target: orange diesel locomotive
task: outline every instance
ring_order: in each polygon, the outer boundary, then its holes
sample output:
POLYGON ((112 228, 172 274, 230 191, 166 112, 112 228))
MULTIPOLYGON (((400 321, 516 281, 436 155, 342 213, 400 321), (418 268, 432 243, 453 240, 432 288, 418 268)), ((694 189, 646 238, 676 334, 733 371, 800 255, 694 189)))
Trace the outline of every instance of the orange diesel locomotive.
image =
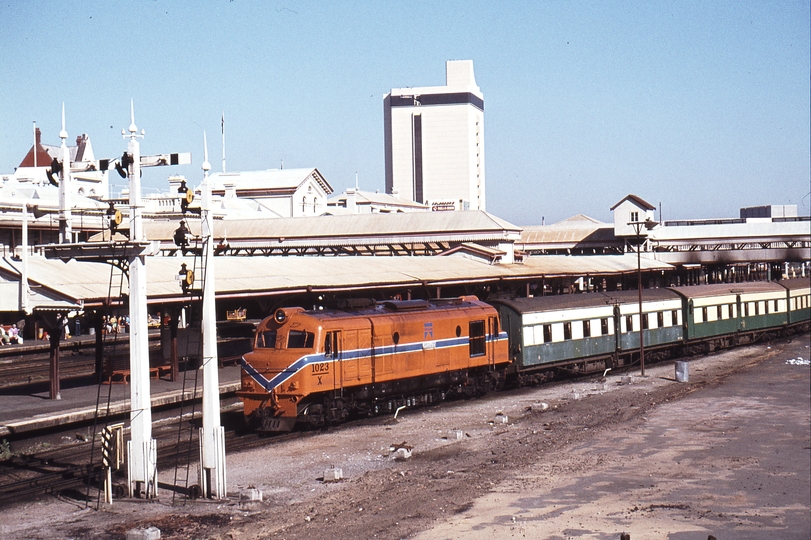
POLYGON ((290 431, 297 422, 313 427, 343 422, 352 412, 371 415, 405 406, 424 405, 440 401, 450 394, 463 396, 481 394, 498 385, 508 361, 506 332, 501 331, 497 310, 472 296, 451 299, 390 301, 336 310, 305 310, 297 307, 280 309, 260 323, 257 329, 253 351, 244 355, 240 396, 244 404, 244 414, 250 426, 261 431, 290 431))

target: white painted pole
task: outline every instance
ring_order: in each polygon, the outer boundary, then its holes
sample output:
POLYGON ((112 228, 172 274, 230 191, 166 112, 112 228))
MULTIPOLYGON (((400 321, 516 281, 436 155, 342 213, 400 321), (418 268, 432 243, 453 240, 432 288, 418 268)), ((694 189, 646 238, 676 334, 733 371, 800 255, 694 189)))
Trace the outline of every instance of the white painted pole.
POLYGON ((206 497, 221 499, 226 497, 226 469, 224 439, 224 430, 221 425, 220 410, 216 324, 214 258, 214 248, 213 213, 211 199, 211 189, 208 177, 210 166, 208 159, 207 146, 204 133, 205 158, 202 166, 204 177, 201 187, 202 234, 204 247, 203 260, 205 264, 203 275, 203 299, 202 322, 203 356, 203 426, 200 432, 201 460, 201 473, 200 484, 206 497))
MULTIPOLYGON (((128 459, 130 484, 129 486, 130 496, 139 496, 143 493, 145 498, 156 497, 157 485, 156 442, 152 437, 152 427, 150 389, 146 282, 145 256, 135 256, 129 260, 129 276, 130 310, 131 434, 132 439, 129 446, 128 459)), ((140 151, 138 139, 144 134, 139 135, 134 120, 134 110, 131 102, 131 123, 129 127, 129 134, 123 134, 125 138, 129 138, 128 150, 133 162, 129 169, 129 182, 130 224, 131 242, 144 242, 141 218, 140 151)))
POLYGON ((29 315, 29 297, 30 291, 28 279, 28 205, 25 201, 22 206, 22 236, 21 247, 22 251, 21 256, 21 274, 19 296, 20 294, 19 305, 20 311, 29 315))
POLYGON ((222 137, 222 172, 225 173, 226 171, 226 145, 225 141, 224 118, 224 112, 223 110, 221 119, 222 137))
POLYGON ((70 184, 70 171, 71 163, 69 150, 66 144, 66 140, 68 136, 65 127, 65 110, 63 101, 62 108, 62 128, 58 136, 62 139, 61 147, 62 163, 61 176, 59 186, 59 237, 60 243, 72 243, 71 213, 70 184))

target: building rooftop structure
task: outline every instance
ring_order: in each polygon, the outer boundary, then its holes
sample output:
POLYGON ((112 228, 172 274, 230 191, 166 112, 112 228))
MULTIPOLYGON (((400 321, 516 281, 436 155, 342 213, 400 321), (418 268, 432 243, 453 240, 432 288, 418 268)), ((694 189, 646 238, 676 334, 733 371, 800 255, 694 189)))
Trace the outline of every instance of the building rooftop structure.
POLYGON ((328 200, 326 213, 332 215, 361 214, 422 211, 427 211, 431 208, 424 204, 400 197, 398 193, 389 194, 385 193, 364 191, 354 188, 349 188, 343 193, 332 197, 328 200))

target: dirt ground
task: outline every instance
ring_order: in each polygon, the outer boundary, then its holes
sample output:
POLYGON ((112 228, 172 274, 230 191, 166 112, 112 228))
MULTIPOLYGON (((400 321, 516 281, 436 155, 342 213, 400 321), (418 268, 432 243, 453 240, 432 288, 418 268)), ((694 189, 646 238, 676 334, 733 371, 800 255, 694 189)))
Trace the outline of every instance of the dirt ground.
MULTIPOLYGON (((635 539, 698 539, 811 538, 811 378, 809 336, 690 359, 688 383, 676 383, 672 361, 652 367, 628 385, 619 373, 494 394, 483 399, 450 403, 437 408, 403 411, 397 420, 381 417, 227 457, 229 500, 172 505, 167 489, 153 502, 118 501, 100 510, 86 509, 83 502, 49 499, 0 511, 0 537, 11 539, 125 538, 129 529, 154 526, 161 530, 161 539, 368 538, 482 538, 617 539, 623 531, 635 539), (414 447, 410 459, 394 460, 390 448, 396 442, 414 447), (239 493, 252 487, 263 491, 263 502, 239 502, 239 493), (345 479, 335 483, 323 482, 324 471, 340 467, 345 479)), ((171 483, 174 471, 161 471, 161 482, 171 483)))

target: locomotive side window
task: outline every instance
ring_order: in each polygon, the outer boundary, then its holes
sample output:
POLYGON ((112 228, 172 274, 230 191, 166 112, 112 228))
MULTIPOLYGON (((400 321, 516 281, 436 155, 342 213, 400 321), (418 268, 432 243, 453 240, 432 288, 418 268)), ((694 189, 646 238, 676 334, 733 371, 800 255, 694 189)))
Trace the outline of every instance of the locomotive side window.
POLYGON ((486 342, 485 325, 485 321, 481 320, 479 321, 470 321, 469 326, 469 351, 471 357, 484 355, 486 350, 485 347, 486 342))
POLYGON ((295 330, 289 330, 288 341, 287 348, 312 348, 314 343, 314 334, 311 332, 295 330))
POLYGON ((277 332, 274 330, 270 330, 259 333, 256 340, 257 348, 275 348, 276 342, 277 332))
POLYGON ((324 345, 324 352, 326 357, 332 357, 337 356, 337 333, 333 332, 327 332, 325 336, 324 345))

